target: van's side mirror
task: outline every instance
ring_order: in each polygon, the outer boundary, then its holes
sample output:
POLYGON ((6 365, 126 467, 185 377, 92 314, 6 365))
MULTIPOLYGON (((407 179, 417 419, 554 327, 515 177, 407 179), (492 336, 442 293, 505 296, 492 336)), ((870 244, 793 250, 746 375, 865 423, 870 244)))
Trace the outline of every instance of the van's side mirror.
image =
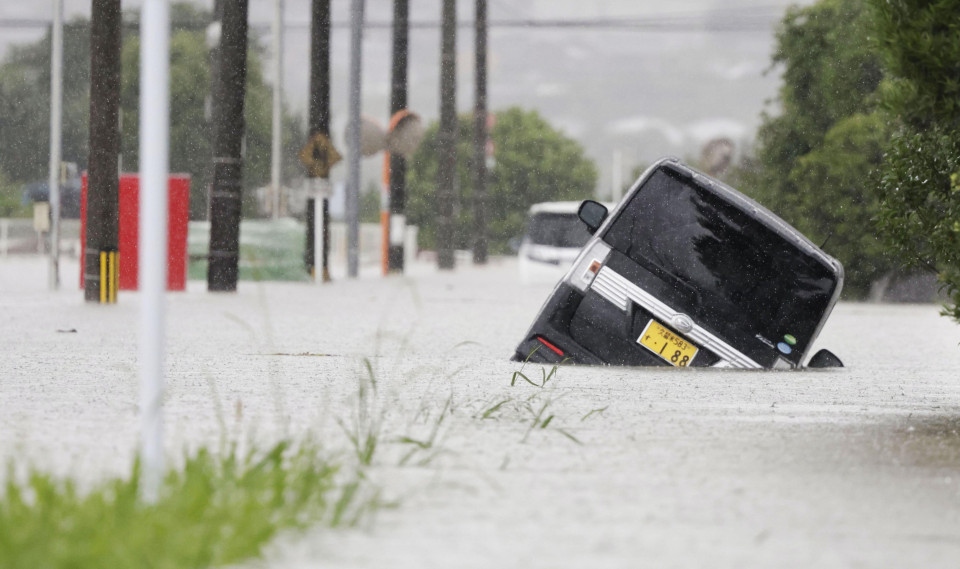
POLYGON ((585 200, 580 206, 578 210, 578 216, 582 222, 586 225, 590 235, 594 234, 606 218, 608 214, 608 210, 604 205, 592 200, 585 200))

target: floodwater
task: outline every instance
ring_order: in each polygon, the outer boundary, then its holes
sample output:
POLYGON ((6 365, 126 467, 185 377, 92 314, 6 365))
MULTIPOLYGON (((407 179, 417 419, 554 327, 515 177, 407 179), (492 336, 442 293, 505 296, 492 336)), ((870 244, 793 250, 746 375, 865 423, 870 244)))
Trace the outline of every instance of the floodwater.
MULTIPOLYGON (((506 361, 550 290, 548 286, 521 286, 513 260, 499 260, 484 270, 465 265, 448 274, 417 264, 409 277, 382 279, 372 275, 320 285, 242 282, 237 294, 208 294, 203 283, 191 283, 186 293, 169 294, 165 411, 168 454, 227 439, 264 441, 313 434, 348 458, 350 448, 337 421, 364 421, 379 434, 381 446, 367 475, 397 507, 382 510, 359 527, 333 531, 319 528, 280 537, 252 567, 410 568, 701 567, 955 567, 960 556, 960 327, 939 315, 936 305, 839 304, 817 344, 838 353, 846 368, 783 372, 563 367, 541 388, 513 375, 521 365, 506 361), (373 371, 375 397, 361 404, 357 387, 367 376, 364 359, 373 371), (429 442, 415 449, 400 437, 429 442)), ((71 285, 54 294, 45 290, 45 266, 34 258, 0 260, 0 330, 4 373, 0 379, 0 456, 90 481, 128 471, 137 443, 137 295, 126 292, 116 306, 88 305, 71 285)), ((527 365, 522 372, 537 384, 552 370, 527 365)))

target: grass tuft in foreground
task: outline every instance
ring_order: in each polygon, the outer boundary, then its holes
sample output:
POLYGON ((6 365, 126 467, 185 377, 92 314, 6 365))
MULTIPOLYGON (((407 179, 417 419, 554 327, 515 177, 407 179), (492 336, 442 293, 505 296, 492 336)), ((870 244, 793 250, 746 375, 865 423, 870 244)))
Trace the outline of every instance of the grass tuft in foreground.
POLYGON ((79 492, 72 480, 59 481, 47 474, 35 472, 18 482, 10 467, 0 500, 0 565, 8 569, 31 568, 196 568, 224 565, 259 556, 264 545, 280 531, 322 523, 330 526, 353 525, 378 502, 365 494, 362 473, 351 477, 338 473, 338 467, 324 459, 316 445, 282 442, 264 452, 252 452, 242 455, 234 448, 220 455, 202 449, 186 459, 184 468, 168 472, 157 503, 147 505, 139 497, 137 464, 129 478, 110 480, 86 492, 79 492))

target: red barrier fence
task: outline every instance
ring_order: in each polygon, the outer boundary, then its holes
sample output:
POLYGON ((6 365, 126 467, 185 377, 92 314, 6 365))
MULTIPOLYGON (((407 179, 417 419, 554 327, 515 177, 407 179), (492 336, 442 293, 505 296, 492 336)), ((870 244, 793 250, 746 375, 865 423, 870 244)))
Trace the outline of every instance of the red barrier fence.
MULTIPOLYGON (((183 174, 173 174, 169 176, 168 193, 168 214, 167 289, 173 291, 181 291, 186 289, 187 255, 187 235, 189 216, 189 202, 190 176, 183 174)), ((119 182, 119 213, 118 232, 119 290, 138 290, 139 202, 139 174, 121 174, 119 182)), ((87 197, 87 177, 85 172, 82 177, 80 213, 81 226, 80 231, 81 252, 85 250, 87 197)), ((81 263, 80 286, 83 287, 83 263, 81 263)))

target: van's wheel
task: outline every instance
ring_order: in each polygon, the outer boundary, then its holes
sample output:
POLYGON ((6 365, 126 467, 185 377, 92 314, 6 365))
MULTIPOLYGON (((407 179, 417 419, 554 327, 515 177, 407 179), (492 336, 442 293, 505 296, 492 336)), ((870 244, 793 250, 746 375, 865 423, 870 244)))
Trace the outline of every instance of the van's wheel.
POLYGON ((811 357, 807 365, 810 368, 821 368, 844 367, 842 361, 834 354, 828 350, 824 349, 821 349, 811 357))

